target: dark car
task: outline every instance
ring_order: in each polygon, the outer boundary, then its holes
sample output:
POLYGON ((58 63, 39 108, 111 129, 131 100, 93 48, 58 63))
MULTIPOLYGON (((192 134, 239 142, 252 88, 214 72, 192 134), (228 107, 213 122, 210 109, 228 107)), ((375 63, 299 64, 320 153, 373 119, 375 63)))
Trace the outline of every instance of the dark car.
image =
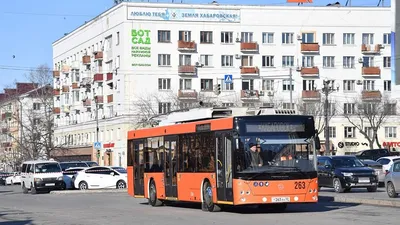
POLYGON ((357 158, 362 159, 368 159, 376 161, 378 159, 382 157, 389 156, 391 155, 389 151, 386 149, 368 149, 370 150, 365 150, 357 152, 355 155, 357 158))
POLYGON ((376 192, 378 185, 378 178, 377 174, 375 170, 363 164, 357 157, 353 156, 323 156, 318 158, 318 179, 319 187, 327 187, 334 188, 335 192, 341 193, 350 191, 352 187, 353 188, 367 188, 368 192, 376 192))
POLYGON ((61 167, 62 171, 64 171, 69 168, 80 167, 90 167, 87 164, 87 163, 79 161, 72 161, 68 162, 61 162, 59 163, 61 167))
POLYGON ((0 172, 0 185, 6 185, 6 178, 12 175, 9 173, 4 172, 0 172))

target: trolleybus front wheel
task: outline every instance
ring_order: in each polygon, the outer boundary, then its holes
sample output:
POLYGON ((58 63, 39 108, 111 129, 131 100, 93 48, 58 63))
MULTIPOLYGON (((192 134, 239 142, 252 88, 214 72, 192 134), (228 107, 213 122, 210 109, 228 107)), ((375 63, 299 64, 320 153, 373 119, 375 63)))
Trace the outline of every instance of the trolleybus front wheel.
POLYGON ((161 206, 162 204, 162 200, 161 202, 158 198, 157 200, 157 195, 156 186, 154 180, 151 180, 149 187, 149 204, 152 206, 161 206))
POLYGON ((218 205, 214 204, 213 200, 213 196, 212 189, 210 182, 207 180, 205 180, 203 185, 202 192, 203 197, 202 206, 202 210, 205 211, 213 212, 220 211, 221 209, 218 205))

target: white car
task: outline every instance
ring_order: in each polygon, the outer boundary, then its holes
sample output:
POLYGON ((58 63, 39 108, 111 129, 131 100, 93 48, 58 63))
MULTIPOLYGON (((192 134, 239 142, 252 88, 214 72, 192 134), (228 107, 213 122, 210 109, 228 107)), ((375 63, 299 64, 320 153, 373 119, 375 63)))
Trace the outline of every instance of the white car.
POLYGON ((66 187, 66 189, 73 189, 75 188, 74 185, 73 179, 72 179, 74 175, 76 175, 77 172, 89 167, 72 167, 70 168, 64 170, 66 171, 63 171, 63 179, 65 183, 66 187))
POLYGON ((386 157, 382 157, 376 160, 376 161, 382 165, 382 169, 384 173, 385 173, 385 172, 390 170, 390 168, 395 161, 400 160, 400 156, 384 156, 386 157))
POLYGON ((21 182, 21 177, 20 173, 16 172, 14 172, 12 176, 7 177, 5 183, 7 184, 5 185, 9 185, 20 184, 21 182))
POLYGON ((127 187, 127 173, 125 168, 119 167, 99 166, 94 167, 86 168, 82 170, 77 172, 73 177, 74 186, 79 189, 83 190, 90 189, 101 189, 112 188, 121 189, 127 187))

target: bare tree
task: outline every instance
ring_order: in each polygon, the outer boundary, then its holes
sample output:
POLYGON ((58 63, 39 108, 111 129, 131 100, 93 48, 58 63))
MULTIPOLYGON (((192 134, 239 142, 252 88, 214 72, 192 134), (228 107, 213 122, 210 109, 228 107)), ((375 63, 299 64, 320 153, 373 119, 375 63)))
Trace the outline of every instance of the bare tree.
POLYGON ((378 131, 382 124, 385 122, 389 115, 395 115, 396 111, 391 103, 388 98, 379 99, 375 99, 372 101, 363 101, 362 98, 357 98, 353 101, 349 101, 343 110, 343 115, 349 122, 353 126, 366 138, 369 143, 370 150, 374 148, 374 142, 381 149, 381 145, 378 138, 378 131))
MULTIPOLYGON (((305 115, 312 115, 314 118, 315 123, 315 127, 318 133, 319 134, 323 132, 325 128, 325 112, 324 107, 325 109, 324 102, 322 101, 310 101, 306 102, 300 100, 299 109, 300 112, 305 115)), ((336 108, 334 107, 335 103, 334 102, 330 102, 328 108, 328 123, 336 114, 336 108)))

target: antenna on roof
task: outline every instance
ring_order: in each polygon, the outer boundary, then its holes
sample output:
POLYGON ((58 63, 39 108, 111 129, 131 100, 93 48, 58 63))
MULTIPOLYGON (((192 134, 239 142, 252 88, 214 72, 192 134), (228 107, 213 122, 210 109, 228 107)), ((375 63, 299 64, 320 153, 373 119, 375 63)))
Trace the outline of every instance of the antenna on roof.
POLYGON ((351 6, 351 0, 347 0, 346 3, 345 7, 346 6, 351 6))

